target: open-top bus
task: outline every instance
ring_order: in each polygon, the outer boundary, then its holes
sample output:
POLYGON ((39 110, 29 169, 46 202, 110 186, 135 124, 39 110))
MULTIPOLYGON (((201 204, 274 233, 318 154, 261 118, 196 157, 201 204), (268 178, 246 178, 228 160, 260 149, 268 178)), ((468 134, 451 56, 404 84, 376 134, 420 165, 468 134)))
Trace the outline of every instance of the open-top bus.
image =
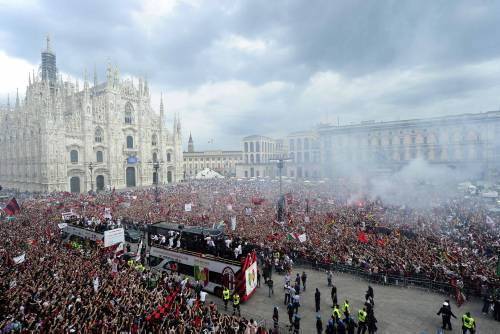
POLYGON ((158 270, 173 272, 192 277, 203 283, 203 289, 221 297, 224 286, 240 295, 242 301, 248 300, 255 290, 257 283, 257 263, 256 252, 245 248, 238 258, 224 246, 225 236, 223 230, 193 226, 186 226, 163 222, 149 225, 148 229, 147 246, 149 254, 149 266, 158 270), (207 249, 207 237, 212 239, 218 248, 207 249), (168 240, 172 237, 181 242, 177 243, 161 242, 161 238, 168 240))

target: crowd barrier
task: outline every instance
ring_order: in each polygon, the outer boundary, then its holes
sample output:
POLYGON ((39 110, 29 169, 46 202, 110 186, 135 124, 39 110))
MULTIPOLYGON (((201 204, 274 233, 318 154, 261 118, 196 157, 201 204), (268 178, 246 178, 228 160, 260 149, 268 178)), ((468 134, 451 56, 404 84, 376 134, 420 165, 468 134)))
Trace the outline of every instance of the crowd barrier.
MULTIPOLYGON (((325 271, 329 270, 333 272, 337 272, 349 274, 359 277, 366 280, 371 283, 376 283, 384 285, 389 285, 403 287, 411 287, 420 288, 450 296, 455 296, 456 288, 450 284, 445 282, 435 281, 424 278, 399 275, 389 275, 382 273, 371 273, 363 268, 344 264, 334 263, 318 263, 299 258, 294 260, 294 265, 316 270, 325 271)), ((465 296, 481 296, 481 290, 469 286, 464 286, 464 292, 465 296)))

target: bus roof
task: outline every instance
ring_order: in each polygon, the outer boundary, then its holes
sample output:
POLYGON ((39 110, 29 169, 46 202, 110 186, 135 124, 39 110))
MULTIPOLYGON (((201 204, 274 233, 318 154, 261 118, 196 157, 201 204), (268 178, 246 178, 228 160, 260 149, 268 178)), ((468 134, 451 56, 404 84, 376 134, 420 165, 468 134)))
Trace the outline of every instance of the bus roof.
POLYGON ((209 235, 213 237, 220 237, 224 236, 224 232, 222 230, 213 228, 208 228, 197 226, 192 226, 175 223, 162 222, 158 222, 149 226, 150 228, 157 229, 164 229, 169 230, 186 233, 205 235, 209 235))

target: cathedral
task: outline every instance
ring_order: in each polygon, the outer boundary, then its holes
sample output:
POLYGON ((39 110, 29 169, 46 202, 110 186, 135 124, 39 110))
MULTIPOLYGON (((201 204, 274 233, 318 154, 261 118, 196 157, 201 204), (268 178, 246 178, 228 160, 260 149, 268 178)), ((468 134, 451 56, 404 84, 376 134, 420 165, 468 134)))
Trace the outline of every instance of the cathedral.
POLYGON ((0 161, 0 183, 3 187, 25 191, 61 191, 80 192, 139 187, 178 182, 183 178, 183 166, 180 118, 175 116, 171 130, 167 129, 163 98, 160 103, 158 116, 151 106, 151 98, 147 80, 139 79, 138 84, 129 79, 121 79, 117 67, 108 65, 104 82, 99 83, 94 69, 93 85, 89 83, 85 70, 83 88, 76 82, 63 81, 56 68, 56 53, 51 49, 49 37, 46 48, 41 54, 41 64, 37 73, 29 73, 29 80, 24 98, 20 98, 18 92, 14 104, 8 99, 7 105, 0 108, 0 146, 2 150, 0 161))

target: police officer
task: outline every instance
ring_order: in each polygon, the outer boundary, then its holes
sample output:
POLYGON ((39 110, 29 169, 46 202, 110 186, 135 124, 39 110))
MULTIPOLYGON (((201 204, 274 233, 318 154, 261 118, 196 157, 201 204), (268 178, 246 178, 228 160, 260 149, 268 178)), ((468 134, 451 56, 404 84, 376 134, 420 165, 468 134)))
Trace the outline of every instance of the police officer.
POLYGON ((366 330, 366 323, 367 313, 365 308, 358 310, 358 329, 357 334, 365 334, 366 330))
POLYGON ((342 310, 346 318, 347 317, 348 317, 350 313, 350 306, 348 300, 344 300, 346 301, 344 302, 342 310))
POLYGON ((355 328, 358 327, 356 323, 352 317, 348 316, 346 316, 345 320, 344 318, 344 323, 346 328, 347 334, 354 334, 355 332, 355 328))
POLYGON ((332 317, 334 318, 335 322, 336 320, 341 318, 341 313, 338 305, 335 305, 332 312, 332 317))
POLYGON ((335 306, 337 303, 337 289, 335 285, 332 285, 331 293, 331 297, 333 306, 335 306))
POLYGON ((315 306, 316 312, 319 312, 320 310, 320 298, 321 294, 318 288, 316 288, 315 297, 315 306))
POLYGON ((237 309, 238 313, 238 316, 241 316, 240 305, 240 297, 238 293, 234 293, 233 296, 233 315, 235 315, 237 309))
POLYGON ((449 309, 449 304, 445 301, 440 309, 437 314, 442 316, 442 329, 447 330, 446 326, 450 330, 452 330, 451 319, 452 315, 455 319, 456 317, 452 312, 450 307, 449 309))
POLYGON ((468 312, 462 316, 462 324, 463 334, 465 334, 468 332, 472 334, 476 333, 475 332, 476 324, 474 318, 473 319, 470 315, 470 312, 468 312))
POLYGON ((224 307, 225 311, 227 311, 227 308, 230 297, 230 291, 226 286, 223 291, 223 295, 224 307))
POLYGON ((293 322, 293 316, 295 312, 294 311, 294 307, 292 303, 290 302, 287 306, 287 313, 289 318, 290 326, 292 326, 293 322))
POLYGON ((321 316, 319 315, 317 315, 316 326, 317 334, 322 334, 323 330, 323 324, 321 318, 321 316))
POLYGON ((303 288, 304 293, 306 291, 306 287, 307 275, 304 270, 301 277, 303 288))

